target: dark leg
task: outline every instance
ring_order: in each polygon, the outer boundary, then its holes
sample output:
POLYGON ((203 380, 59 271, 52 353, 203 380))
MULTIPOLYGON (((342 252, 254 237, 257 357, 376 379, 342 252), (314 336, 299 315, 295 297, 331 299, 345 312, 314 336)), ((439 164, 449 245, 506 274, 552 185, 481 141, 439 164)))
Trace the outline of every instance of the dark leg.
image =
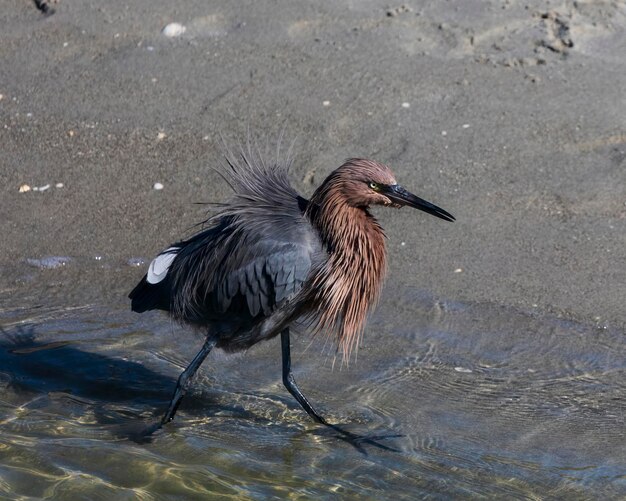
POLYGON ((193 378, 198 369, 217 342, 216 338, 208 337, 203 346, 186 369, 182 373, 179 377, 176 388, 171 400, 167 411, 161 420, 161 424, 166 424, 172 420, 183 398, 191 384, 193 378))
POLYGON ((382 449, 398 452, 397 450, 378 443, 375 439, 386 438, 394 438, 400 435, 390 435, 387 437, 363 437, 347 431, 336 425, 329 423, 317 413, 298 387, 291 372, 290 341, 288 327, 281 332, 282 363, 283 367, 282 373, 284 385, 295 398, 306 412, 317 422, 331 428, 340 434, 340 438, 347 441, 365 455, 366 453, 360 442, 369 444, 382 449))
POLYGON ((285 328, 281 333, 282 361, 282 375, 284 385, 295 399, 299 402, 303 409, 318 423, 330 426, 314 409, 298 387, 291 372, 290 347, 289 329, 285 328))

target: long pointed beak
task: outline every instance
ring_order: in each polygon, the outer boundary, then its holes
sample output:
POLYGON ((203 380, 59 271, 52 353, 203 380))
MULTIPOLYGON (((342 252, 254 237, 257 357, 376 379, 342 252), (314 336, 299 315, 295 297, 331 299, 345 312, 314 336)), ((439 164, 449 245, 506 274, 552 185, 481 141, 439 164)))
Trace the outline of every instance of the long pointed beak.
POLYGON ((424 200, 409 192, 400 185, 392 185, 387 187, 384 193, 392 202, 402 206, 409 206, 418 209, 447 221, 454 222, 455 218, 452 214, 429 202, 424 200))

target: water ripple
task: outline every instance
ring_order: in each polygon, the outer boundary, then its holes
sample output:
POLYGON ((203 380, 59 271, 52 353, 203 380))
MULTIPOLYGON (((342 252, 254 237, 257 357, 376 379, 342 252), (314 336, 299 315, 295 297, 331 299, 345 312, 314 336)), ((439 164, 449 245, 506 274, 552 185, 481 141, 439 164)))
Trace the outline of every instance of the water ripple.
POLYGON ((275 339, 234 357, 216 351, 208 357, 174 421, 143 442, 134 441, 134 433, 158 419, 167 404, 179 374, 201 345, 201 337, 166 322, 162 315, 133 316, 124 311, 105 311, 93 306, 63 311, 41 308, 1 311, 0 359, 0 497, 132 499, 229 497, 251 499, 342 496, 378 500, 382 494, 400 499, 474 497, 532 499, 547 498, 618 498, 625 488, 623 434, 626 405, 626 353, 622 333, 496 306, 463 304, 442 300, 413 289, 399 290, 392 304, 383 304, 369 326, 356 365, 333 368, 332 359, 322 353, 323 340, 294 339, 293 368, 300 387, 324 416, 355 434, 386 437, 381 442, 402 452, 396 453, 369 447, 365 457, 331 430, 314 424, 281 385, 280 346, 275 339))

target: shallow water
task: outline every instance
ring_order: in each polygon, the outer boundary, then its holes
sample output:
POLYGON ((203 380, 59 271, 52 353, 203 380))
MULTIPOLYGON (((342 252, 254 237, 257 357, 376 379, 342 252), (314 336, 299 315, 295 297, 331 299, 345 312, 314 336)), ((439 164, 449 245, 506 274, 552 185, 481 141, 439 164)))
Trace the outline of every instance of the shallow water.
POLYGON ((626 406, 626 352, 623 333, 495 306, 452 303, 410 288, 386 291, 386 300, 371 320, 356 362, 345 368, 335 364, 322 339, 297 338, 292 349, 295 375, 302 389, 328 419, 364 436, 388 436, 378 441, 396 451, 364 444, 365 455, 332 431, 313 423, 282 386, 278 338, 236 356, 213 351, 201 369, 191 394, 184 399, 175 421, 146 440, 138 433, 164 411, 179 374, 202 342, 196 335, 172 324, 161 313, 139 315, 95 306, 61 311, 37 308, 1 311, 0 343, 0 498, 17 499, 23 497, 66 499, 206 499, 207 495, 241 499, 308 498, 338 494, 345 498, 374 499, 388 498, 615 499, 626 495, 626 444, 624 422, 626 406))

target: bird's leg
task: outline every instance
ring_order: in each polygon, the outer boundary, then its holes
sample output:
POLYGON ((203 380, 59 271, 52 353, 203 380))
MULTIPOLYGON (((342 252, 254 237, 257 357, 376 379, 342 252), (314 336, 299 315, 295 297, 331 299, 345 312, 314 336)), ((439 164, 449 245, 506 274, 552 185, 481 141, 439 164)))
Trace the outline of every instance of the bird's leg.
POLYGON ((161 421, 161 425, 168 423, 172 420, 183 398, 191 384, 193 378, 198 369, 218 340, 213 337, 208 337, 200 350, 186 369, 181 374, 178 379, 176 388, 172 397, 168 408, 161 421))
POLYGON ((329 423, 317 413, 298 387, 291 372, 290 342, 289 333, 289 329, 285 328, 281 333, 282 363, 283 367, 282 372, 284 385, 300 404, 305 411, 317 422, 331 428, 340 434, 340 438, 347 441, 365 455, 368 455, 360 443, 366 443, 388 451, 398 452, 398 450, 378 443, 375 439, 395 438, 402 435, 393 435, 378 437, 363 437, 343 429, 336 425, 329 423))
POLYGON ((289 328, 285 328, 281 333, 282 363, 282 370, 283 384, 302 407, 316 422, 329 426, 331 425, 322 417, 318 414, 298 387, 291 371, 290 343, 289 328))

